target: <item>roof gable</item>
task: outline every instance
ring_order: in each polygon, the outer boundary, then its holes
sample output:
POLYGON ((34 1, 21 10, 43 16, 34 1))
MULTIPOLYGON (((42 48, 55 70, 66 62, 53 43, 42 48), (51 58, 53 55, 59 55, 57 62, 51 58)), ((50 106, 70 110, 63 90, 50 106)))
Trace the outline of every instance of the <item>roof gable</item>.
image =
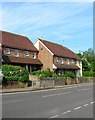
POLYGON ((80 60, 79 56, 74 53, 74 52, 67 48, 62 46, 63 45, 61 45, 44 40, 40 39, 39 40, 53 53, 53 54, 60 57, 73 58, 79 60, 80 60))
POLYGON ((32 42, 25 36, 20 35, 8 32, 4 31, 1 31, 0 29, 0 36, 1 34, 0 43, 4 46, 15 48, 22 49, 23 49, 31 51, 38 51, 34 46, 32 42))

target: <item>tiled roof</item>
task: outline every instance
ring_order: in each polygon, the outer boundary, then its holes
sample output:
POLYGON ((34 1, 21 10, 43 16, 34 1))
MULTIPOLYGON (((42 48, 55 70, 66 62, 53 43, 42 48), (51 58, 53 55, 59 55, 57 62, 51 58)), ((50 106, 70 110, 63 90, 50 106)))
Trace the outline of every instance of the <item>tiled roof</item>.
POLYGON ((2 45, 3 46, 15 48, 27 50, 32 51, 38 51, 34 46, 32 42, 25 36, 20 35, 8 32, 4 31, 1 31, 0 29, 0 42, 2 45))
POLYGON ((61 45, 54 43, 44 40, 43 40, 39 38, 38 38, 51 52, 55 55, 60 57, 73 58, 79 60, 81 60, 78 55, 77 56, 74 52, 67 48, 61 45))
POLYGON ((68 64, 70 65, 64 64, 55 64, 55 66, 59 69, 73 69, 77 70, 75 69, 81 69, 76 65, 72 65, 68 64))
POLYGON ((25 58, 19 57, 9 56, 3 55, 2 58, 3 58, 3 62, 7 63, 11 63, 24 64, 33 64, 42 65, 42 64, 39 59, 25 58))

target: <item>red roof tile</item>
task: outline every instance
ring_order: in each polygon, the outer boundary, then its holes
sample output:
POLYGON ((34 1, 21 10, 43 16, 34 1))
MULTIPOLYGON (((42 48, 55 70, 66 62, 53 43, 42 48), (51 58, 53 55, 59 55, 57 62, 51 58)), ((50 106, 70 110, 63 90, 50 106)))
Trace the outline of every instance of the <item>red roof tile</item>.
POLYGON ((34 46, 32 42, 25 36, 20 35, 8 32, 2 31, 0 29, 0 44, 1 42, 2 46, 5 46, 15 48, 27 50, 32 51, 38 51, 34 46))
POLYGON ((60 57, 73 58, 79 60, 81 60, 78 55, 77 56, 74 52, 67 48, 61 45, 54 43, 44 40, 38 38, 51 52, 55 55, 60 57))
POLYGON ((18 57, 10 56, 3 55, 2 57, 4 62, 7 63, 11 63, 24 64, 33 64, 42 65, 42 64, 39 59, 25 58, 18 57))

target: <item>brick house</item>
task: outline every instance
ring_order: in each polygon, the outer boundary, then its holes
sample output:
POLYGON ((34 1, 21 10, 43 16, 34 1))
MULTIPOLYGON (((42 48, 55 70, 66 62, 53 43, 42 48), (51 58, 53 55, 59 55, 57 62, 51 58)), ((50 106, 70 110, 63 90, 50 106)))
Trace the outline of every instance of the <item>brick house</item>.
POLYGON ((41 69, 42 65, 41 61, 38 58, 38 52, 39 52, 35 47, 31 41, 25 36, 20 35, 4 31, 0 31, 1 36, 0 41, 0 51, 2 51, 2 63, 4 64, 19 65, 23 67, 24 67, 30 71, 28 72, 33 72, 31 71, 36 70, 41 69))
POLYGON ((82 76, 82 62, 80 58, 75 53, 69 49, 65 47, 64 47, 61 45, 54 43, 44 40, 37 38, 37 40, 34 45, 35 45, 35 46, 39 51, 38 57, 41 62, 43 63, 43 67, 42 68, 43 70, 48 69, 49 69, 56 72, 56 73, 60 74, 64 74, 68 71, 72 71, 76 76, 82 76))

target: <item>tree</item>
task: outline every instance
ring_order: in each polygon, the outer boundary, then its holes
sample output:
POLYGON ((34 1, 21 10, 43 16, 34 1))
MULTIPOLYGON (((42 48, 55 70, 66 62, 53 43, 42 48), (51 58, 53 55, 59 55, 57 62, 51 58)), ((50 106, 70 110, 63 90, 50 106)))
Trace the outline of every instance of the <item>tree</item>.
POLYGON ((92 71, 94 75, 95 71, 95 52, 93 48, 89 48, 88 50, 83 52, 83 54, 79 53, 77 54, 81 59, 82 61, 83 71, 86 71, 89 72, 87 71, 91 72, 92 71))

